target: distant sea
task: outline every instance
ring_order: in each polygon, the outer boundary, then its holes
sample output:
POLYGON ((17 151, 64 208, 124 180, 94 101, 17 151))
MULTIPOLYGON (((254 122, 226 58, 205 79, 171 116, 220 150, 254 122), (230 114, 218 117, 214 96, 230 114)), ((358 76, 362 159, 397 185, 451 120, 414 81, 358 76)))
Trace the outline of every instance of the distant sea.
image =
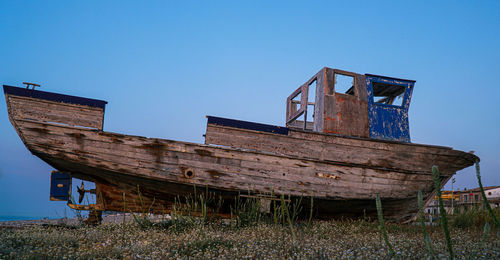
POLYGON ((45 217, 35 216, 0 216, 0 221, 7 221, 24 220, 37 220, 42 219, 45 217))

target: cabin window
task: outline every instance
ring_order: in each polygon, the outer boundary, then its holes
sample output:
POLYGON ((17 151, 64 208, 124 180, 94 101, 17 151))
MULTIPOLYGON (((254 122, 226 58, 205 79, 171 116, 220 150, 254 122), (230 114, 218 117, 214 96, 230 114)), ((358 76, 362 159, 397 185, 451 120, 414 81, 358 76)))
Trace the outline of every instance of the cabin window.
POLYGON ((308 87, 308 101, 306 111, 306 120, 308 124, 307 129, 312 129, 312 128, 314 122, 315 102, 316 92, 317 82, 315 79, 308 87), (309 125, 310 122, 311 125, 309 125))
POLYGON ((479 196, 477 194, 473 196, 475 197, 474 198, 477 203, 479 200, 479 196))
POLYGON ((464 195, 464 201, 468 201, 468 195, 464 195))
POLYGON ((491 195, 491 192, 488 192, 488 195, 491 195))
POLYGON ((292 108, 292 112, 293 112, 297 111, 301 109, 301 100, 302 92, 300 92, 295 96, 293 97, 291 102, 292 108))
POLYGON ((317 78, 313 78, 305 84, 300 87, 290 95, 287 99, 287 126, 289 127, 298 128, 306 130, 313 130, 314 126, 314 122, 315 102, 317 87, 317 78))
POLYGON ((398 106, 402 106, 405 90, 405 86, 394 85, 383 83, 377 82, 373 82, 372 86, 373 88, 373 92, 374 102, 377 103, 392 105, 398 106))
POLYGON ((354 84, 354 77, 337 73, 335 73, 335 92, 343 94, 351 95, 355 95, 354 84))

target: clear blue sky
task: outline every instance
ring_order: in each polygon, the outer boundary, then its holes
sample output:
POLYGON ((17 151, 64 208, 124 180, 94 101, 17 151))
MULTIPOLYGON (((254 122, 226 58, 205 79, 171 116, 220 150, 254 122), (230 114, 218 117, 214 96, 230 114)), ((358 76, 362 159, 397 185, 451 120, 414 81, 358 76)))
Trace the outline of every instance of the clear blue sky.
MULTIPOLYGON (((123 133, 202 143, 206 123, 205 114, 279 125, 284 125, 286 96, 324 66, 362 73, 371 73, 417 80, 410 110, 410 125, 412 142, 443 145, 466 151, 474 150, 480 158, 484 185, 500 185, 500 89, 498 81, 500 70, 500 1, 420 1, 416 4, 400 1, 297 1, 202 1, 58 1, 0 1, 0 84, 19 85, 24 81, 41 83, 42 90, 108 100, 104 130, 123 133)), ((64 216, 64 202, 49 202, 49 179, 51 168, 27 151, 8 120, 4 97, 0 97, 0 215, 64 216)), ((473 167, 457 173, 456 187, 477 187, 473 167)))

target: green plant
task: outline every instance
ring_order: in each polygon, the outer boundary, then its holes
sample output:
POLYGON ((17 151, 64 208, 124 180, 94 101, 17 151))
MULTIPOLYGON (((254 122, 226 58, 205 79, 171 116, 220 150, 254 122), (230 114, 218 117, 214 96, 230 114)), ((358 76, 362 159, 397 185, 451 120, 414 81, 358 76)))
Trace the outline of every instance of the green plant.
POLYGON ((491 228, 488 222, 486 222, 483 229, 483 233, 480 244, 482 248, 484 248, 484 244, 486 240, 487 236, 490 231, 491 228))
POLYGON ((476 174, 481 192, 484 204, 486 208, 490 214, 493 221, 497 228, 500 228, 500 224, 493 211, 489 203, 485 194, 481 179, 480 172, 479 160, 476 160, 475 165, 476 170, 476 174))
POLYGON ((153 198, 152 204, 147 207, 146 207, 142 193, 141 193, 139 185, 137 185, 137 192, 140 204, 140 211, 141 211, 138 216, 133 212, 129 212, 131 213, 135 223, 141 228, 146 229, 151 228, 154 224, 154 223, 148 216, 149 212, 151 212, 151 210, 155 202, 155 198, 153 198))
MULTIPOLYGON (((459 213, 455 215, 451 222, 452 226, 460 228, 475 228, 479 229, 485 226, 486 222, 492 223, 493 221, 490 213, 485 209, 474 208, 459 213)), ((500 218, 500 209, 492 209, 494 215, 500 218)))
POLYGON ((389 241, 387 232, 385 226, 383 218, 382 204, 381 201, 379 194, 377 192, 376 197, 376 205, 378 216, 379 224, 379 228, 386 244, 388 248, 391 255, 391 256, 395 257, 395 253, 390 242, 389 241))
POLYGON ((281 203, 282 215, 285 216, 289 225, 290 231, 293 239, 295 242, 296 238, 294 227, 292 220, 293 219, 290 215, 288 204, 285 203, 284 195, 281 195, 280 200, 281 198, 281 203))
POLYGON ((310 207, 309 216, 307 224, 307 229, 310 230, 312 220, 313 216, 314 202, 313 196, 310 196, 310 207))
POLYGON ((440 222, 442 228, 444 233, 448 252, 449 252, 450 258, 450 259, 454 259, 454 255, 451 240, 449 231, 448 227, 448 223, 447 214, 444 208, 443 202, 441 196, 441 181, 440 174, 439 170, 437 166, 433 166, 432 169, 434 184, 437 194, 439 206, 440 216, 441 217, 440 222))
POLYGON ((125 239, 125 223, 126 217, 125 212, 127 211, 126 196, 125 192, 122 193, 124 207, 123 210, 123 219, 121 227, 122 234, 121 238, 122 244, 123 246, 125 239))
POLYGON ((231 212, 236 218, 238 228, 239 227, 243 227, 255 225, 259 223, 260 221, 264 219, 264 214, 261 210, 261 206, 260 199, 256 197, 251 197, 250 195, 247 197, 243 197, 239 194, 235 200, 234 208, 232 205, 231 208, 231 212))
POLYGON ((191 216, 183 214, 186 210, 184 209, 187 207, 186 203, 181 203, 180 199, 178 196, 174 198, 173 210, 172 208, 171 214, 172 228, 175 232, 179 232, 184 230, 186 228, 194 225, 194 221, 193 221, 191 216))
POLYGON ((177 231, 182 231, 190 227, 196 226, 200 231, 200 235, 203 228, 208 225, 218 221, 219 212, 223 204, 223 200, 222 197, 214 193, 208 191, 208 186, 204 192, 198 194, 195 185, 193 194, 186 195, 182 198, 178 196, 174 199, 173 209, 171 211, 171 222, 167 224, 177 231))
MULTIPOLYGON (((273 223, 276 225, 280 223, 281 223, 282 215, 282 211, 280 207, 278 207, 277 202, 274 198, 272 201, 272 211, 273 209, 272 217, 273 223)), ((274 197, 274 195, 271 196, 274 197)))
POLYGON ((435 252, 432 246, 432 241, 428 234, 427 234, 425 226, 425 219, 423 207, 423 199, 422 192, 420 189, 418 192, 418 204, 419 208, 420 222, 422 233, 424 237, 424 241, 428 252, 432 259, 437 259, 435 252))

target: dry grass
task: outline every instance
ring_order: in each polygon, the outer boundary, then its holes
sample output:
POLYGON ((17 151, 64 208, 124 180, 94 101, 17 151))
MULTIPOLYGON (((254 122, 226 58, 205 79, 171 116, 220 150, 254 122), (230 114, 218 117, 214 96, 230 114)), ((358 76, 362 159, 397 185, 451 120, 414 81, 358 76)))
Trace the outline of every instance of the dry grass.
MULTIPOLYGON (((20 229, 5 229, 0 231, 0 259, 55 258, 75 259, 80 258, 152 259, 165 258, 240 258, 297 259, 354 258, 388 259, 390 256, 375 223, 360 221, 313 221, 309 227, 304 223, 293 224, 297 239, 292 239, 292 235, 288 226, 261 222, 252 226, 238 227, 217 223, 210 223, 206 225, 174 223, 169 221, 146 228, 139 226, 134 221, 126 224, 106 224, 96 227, 80 227, 74 228, 37 226, 20 229)), ((480 229, 465 229, 453 228, 450 232, 457 258, 482 258, 491 259, 500 257, 500 244, 497 233, 491 232, 483 245, 480 242, 482 234, 480 229)), ((419 226, 387 224, 387 229, 390 241, 394 248, 396 258, 429 258, 419 226)), ((446 257, 446 244, 441 231, 435 226, 427 229, 439 258, 446 257)))

